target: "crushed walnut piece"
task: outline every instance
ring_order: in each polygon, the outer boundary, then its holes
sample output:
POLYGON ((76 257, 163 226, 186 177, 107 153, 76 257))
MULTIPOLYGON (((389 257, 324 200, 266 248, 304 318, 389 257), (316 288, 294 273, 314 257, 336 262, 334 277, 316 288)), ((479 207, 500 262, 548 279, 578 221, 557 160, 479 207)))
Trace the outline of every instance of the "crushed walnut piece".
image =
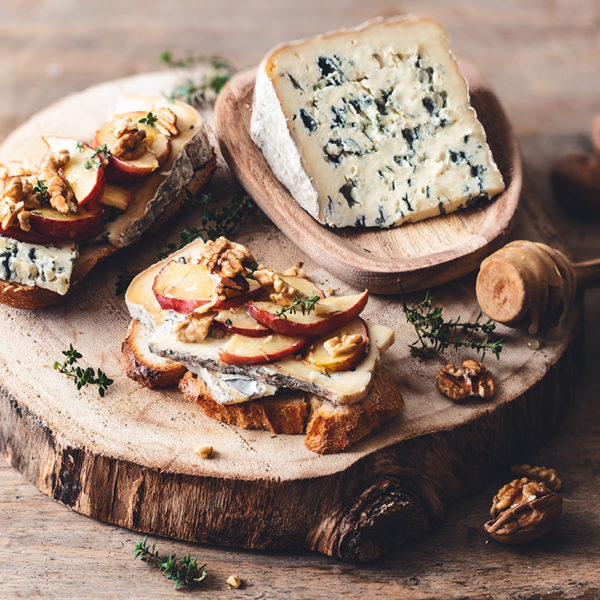
POLYGON ((328 354, 334 358, 341 356, 351 355, 358 351, 367 342, 361 334, 347 334, 340 336, 335 336, 325 341, 323 345, 328 354))
POLYGON ((34 192, 33 185, 27 177, 16 176, 9 180, 3 192, 3 196, 0 200, 0 222, 3 229, 13 226, 18 226, 25 231, 30 231, 29 220, 29 210, 40 206, 40 202, 34 192))
POLYGON ((209 458, 213 457, 214 453, 214 449, 213 446, 203 446, 197 447, 194 451, 194 453, 198 456, 202 458, 209 458))
POLYGON ((77 213, 78 207, 74 193, 69 183, 61 171, 67 164, 70 158, 69 150, 64 149, 52 154, 45 156, 40 166, 39 179, 46 184, 49 197, 49 204, 56 210, 62 214, 77 213))
POLYGON ((307 274, 303 268, 303 262, 297 262, 294 266, 287 269, 283 272, 283 275, 290 276, 305 278, 307 274))
POLYGON ((436 383, 438 388, 442 394, 454 401, 459 401, 464 400, 469 397, 476 396, 486 400, 492 398, 495 392, 495 387, 492 375, 481 363, 471 360, 467 360, 462 363, 462 368, 458 368, 451 364, 449 364, 442 368, 436 379, 436 383))
POLYGON ((161 107, 156 112, 157 119, 156 124, 157 129, 164 135, 169 136, 177 136, 179 132, 176 126, 177 120, 177 115, 169 107, 161 107))
POLYGON ((493 498, 490 512, 492 519, 485 524, 484 529, 492 538, 501 543, 510 544, 522 543, 532 541, 546 534, 557 523, 562 511, 562 495, 549 489, 544 482, 536 481, 524 477, 512 481, 501 488, 493 498))
POLYGON ((544 466, 531 466, 527 464, 523 464, 521 465, 513 465, 511 468, 511 472, 515 475, 532 479, 545 483, 548 488, 556 492, 562 488, 562 482, 559 478, 555 469, 551 469, 544 466))
POLYGON ((295 294, 301 295, 299 291, 284 280, 281 275, 272 269, 261 264, 255 270, 253 274, 254 279, 264 288, 271 292, 269 296, 271 301, 275 302, 281 306, 286 307, 290 306, 294 300, 295 294))
POLYGON ((227 578, 226 583, 231 587, 237 589, 242 585, 242 581, 238 575, 234 574, 232 574, 227 578))
POLYGON ((249 267, 256 262, 248 249, 243 245, 232 242, 222 236, 213 241, 210 240, 205 243, 200 260, 203 263, 207 266, 210 272, 232 279, 241 276, 245 279, 246 271, 245 267, 249 267))
POLYGON ((116 157, 125 160, 133 160, 141 157, 147 151, 146 140, 146 132, 142 129, 128 117, 124 117, 123 119, 119 120, 115 126, 114 133, 116 140, 110 147, 111 154, 116 157))
POLYGON ((213 301, 205 304, 196 309, 185 318, 175 324, 173 330, 178 340, 187 343, 198 343, 203 341, 208 335, 214 318, 219 312, 212 310, 215 302, 213 301))

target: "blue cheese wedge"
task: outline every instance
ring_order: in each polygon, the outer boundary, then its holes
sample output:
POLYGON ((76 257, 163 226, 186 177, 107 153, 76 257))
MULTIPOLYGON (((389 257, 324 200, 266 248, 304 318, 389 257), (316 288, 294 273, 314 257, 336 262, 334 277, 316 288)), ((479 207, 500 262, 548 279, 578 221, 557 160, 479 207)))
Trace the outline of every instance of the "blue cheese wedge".
POLYGON ((385 21, 380 19, 351 30, 346 30, 280 46, 269 53, 259 66, 254 93, 250 136, 261 149, 274 174, 289 190, 294 199, 319 222, 334 227, 390 227, 455 211, 482 197, 491 198, 504 190, 504 182, 490 151, 484 130, 469 102, 468 86, 451 54, 443 29, 429 18, 406 17, 385 21))
POLYGON ((48 289, 62 295, 67 293, 71 280, 74 264, 79 254, 76 244, 66 243, 54 246, 26 243, 0 235, 0 279, 13 283, 48 289))

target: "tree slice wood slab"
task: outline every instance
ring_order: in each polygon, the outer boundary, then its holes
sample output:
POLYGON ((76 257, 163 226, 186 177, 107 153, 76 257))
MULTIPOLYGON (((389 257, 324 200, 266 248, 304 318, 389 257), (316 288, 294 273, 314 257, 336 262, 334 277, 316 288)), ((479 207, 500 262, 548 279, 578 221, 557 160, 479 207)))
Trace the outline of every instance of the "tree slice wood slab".
POLYGON ((215 109, 215 125, 222 152, 236 176, 261 209, 286 236, 311 258, 350 283, 377 293, 390 294, 420 290, 456 279, 474 270, 484 257, 501 246, 510 230, 518 203, 522 184, 522 170, 519 150, 506 116, 497 98, 485 79, 471 63, 460 61, 461 71, 469 83, 471 101, 486 131, 490 147, 506 184, 506 190, 492 201, 485 202, 464 210, 387 230, 351 228, 335 229, 319 224, 295 202, 285 186, 273 175, 260 150, 252 141, 249 134, 255 76, 255 70, 242 73, 231 80, 218 97, 215 109))
MULTIPOLYGON (((506 344, 500 361, 487 357, 499 389, 492 403, 454 404, 438 393, 433 380, 442 365, 472 356, 467 352, 425 362, 411 358, 407 345, 416 338, 405 321, 399 297, 371 297, 365 316, 396 328, 397 340, 383 360, 404 396, 406 408, 402 416, 342 454, 320 456, 305 449, 302 435, 273 435, 269 432, 241 430, 206 418, 195 404, 185 401, 176 390, 150 391, 125 378, 119 348, 130 320, 122 297, 114 294, 121 265, 136 273, 155 261, 154 250, 164 242, 158 235, 101 264, 75 293, 60 304, 34 313, 0 307, 0 449, 14 466, 46 494, 85 515, 131 529, 187 540, 258 549, 310 549, 346 559, 368 561, 400 542, 421 534, 441 519, 447 503, 488 483, 495 469, 504 466, 545 437, 555 427, 568 400, 575 355, 578 311, 574 309, 560 339, 542 340, 539 350, 530 350, 526 334, 500 326, 506 344), (76 389, 72 381, 51 368, 71 342, 83 355, 82 366, 101 367, 115 382, 102 399, 94 388, 76 389), (194 455, 195 447, 212 444, 217 454, 210 461, 194 455)), ((248 245, 255 256, 279 269, 302 261, 319 286, 350 294, 355 290, 304 254, 257 210, 239 229, 235 239, 248 245)), ((474 294, 473 276, 431 291, 450 317, 475 318, 479 311, 474 294)), ((561 244, 530 194, 525 195, 516 235, 557 245, 561 244)), ((170 81, 162 74, 137 77, 122 85, 150 94, 166 89, 170 81)), ((213 199, 229 198, 236 186, 222 161, 210 187, 213 199)), ((179 230, 200 225, 200 215, 185 215, 173 226, 173 240, 179 230)), ((51 109, 45 113, 50 122, 56 115, 51 109)), ((18 129, 10 139, 20 143, 18 129)), ((40 133, 47 128, 40 118, 40 133)))

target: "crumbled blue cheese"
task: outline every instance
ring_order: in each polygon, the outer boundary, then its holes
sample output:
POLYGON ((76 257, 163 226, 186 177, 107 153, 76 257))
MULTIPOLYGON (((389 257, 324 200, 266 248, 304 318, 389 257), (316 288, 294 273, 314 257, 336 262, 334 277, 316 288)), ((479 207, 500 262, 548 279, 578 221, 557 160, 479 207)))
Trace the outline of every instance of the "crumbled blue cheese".
POLYGON ((27 243, 0 235, 0 279, 10 282, 47 289, 63 295, 68 291, 72 275, 74 263, 79 255, 77 247, 74 243, 65 243, 55 246, 27 243))
POLYGON ((347 30, 281 46, 270 53, 262 62, 257 75, 250 135, 262 151, 276 177, 286 185, 297 202, 320 222, 332 226, 389 227, 454 211, 482 197, 492 197, 504 190, 504 183, 487 143, 485 132, 469 102, 468 88, 449 49, 442 27, 428 19, 410 17, 388 21, 376 21, 355 30, 347 30))

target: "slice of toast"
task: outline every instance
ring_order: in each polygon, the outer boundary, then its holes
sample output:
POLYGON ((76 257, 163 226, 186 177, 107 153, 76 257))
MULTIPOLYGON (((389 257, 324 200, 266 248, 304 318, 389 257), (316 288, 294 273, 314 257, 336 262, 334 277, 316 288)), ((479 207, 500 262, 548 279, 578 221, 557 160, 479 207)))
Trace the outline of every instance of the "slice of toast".
POLYGON ((174 386, 186 372, 186 368, 181 364, 151 353, 148 348, 149 333, 140 321, 132 320, 129 326, 127 336, 122 345, 122 356, 127 376, 146 387, 153 389, 164 387, 174 386))
POLYGON ((323 454, 339 452, 349 447, 400 413, 404 405, 403 399, 387 371, 381 367, 376 370, 372 389, 364 400, 354 405, 337 405, 313 395, 302 392, 291 392, 280 395, 229 405, 220 404, 214 399, 203 381, 180 364, 160 358, 149 352, 144 327, 137 321, 133 319, 126 339, 123 343, 123 355, 129 377, 149 387, 160 387, 154 382, 161 381, 161 386, 174 384, 178 380, 180 389, 186 398, 198 404, 204 411, 206 415, 222 422, 248 429, 262 429, 281 434, 306 434, 304 445, 311 451, 323 454))

